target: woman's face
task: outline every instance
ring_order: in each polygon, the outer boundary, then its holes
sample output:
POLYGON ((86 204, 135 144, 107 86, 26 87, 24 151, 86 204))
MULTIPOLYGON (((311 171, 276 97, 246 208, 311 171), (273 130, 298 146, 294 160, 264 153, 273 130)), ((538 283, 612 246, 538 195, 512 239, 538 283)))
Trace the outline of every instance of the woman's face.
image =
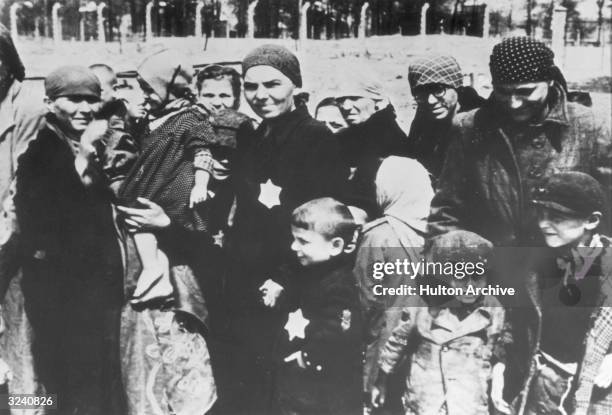
POLYGON ((291 80, 275 68, 263 65, 250 67, 244 75, 244 94, 247 101, 255 113, 263 119, 272 119, 291 111, 294 107, 293 95, 295 86, 291 80))
POLYGON ((493 90, 493 96, 499 107, 514 121, 520 123, 527 122, 539 116, 544 110, 550 87, 550 83, 546 82, 535 82, 531 83, 507 84, 494 85, 493 90))
POLYGON ((376 111, 376 103, 371 98, 357 97, 341 97, 337 99, 339 107, 346 122, 350 125, 358 125, 368 120, 376 111))
POLYGON ((93 119, 93 113, 99 110, 99 100, 91 97, 77 96, 64 96, 51 100, 47 100, 47 106, 50 112, 54 114, 59 122, 65 128, 74 133, 81 134, 93 119))
POLYGON ((141 88, 144 95, 145 109, 150 112, 154 112, 155 110, 159 109, 163 106, 164 102, 163 103, 163 98, 158 95, 148 83, 139 77, 138 82, 141 88))
POLYGON ((198 102, 204 106, 208 110, 212 112, 217 112, 224 109, 233 109, 236 102, 231 82, 228 78, 225 77, 220 79, 205 79, 202 83, 198 98, 198 102))

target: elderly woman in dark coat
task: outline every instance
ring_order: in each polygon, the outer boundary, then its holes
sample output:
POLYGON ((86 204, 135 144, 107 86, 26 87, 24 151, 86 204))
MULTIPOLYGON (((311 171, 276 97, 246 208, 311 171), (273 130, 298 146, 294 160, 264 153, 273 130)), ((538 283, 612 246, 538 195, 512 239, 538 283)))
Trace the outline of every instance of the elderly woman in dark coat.
POLYGON ((434 180, 434 184, 440 174, 449 143, 449 132, 456 114, 469 111, 481 106, 484 101, 472 87, 463 87, 463 74, 457 61, 452 56, 422 56, 410 63, 408 71, 408 78, 413 96, 417 105, 416 115, 412 123, 408 137, 407 155, 415 158, 427 168, 434 180))
POLYGON ((33 352, 36 372, 47 393, 59 395, 60 413, 81 414, 97 414, 122 413, 123 393, 121 389, 118 346, 119 319, 123 295, 123 278, 121 254, 116 237, 110 193, 98 180, 100 176, 92 169, 93 149, 83 137, 86 129, 100 100, 100 85, 96 77, 86 68, 70 66, 60 68, 48 75, 45 81, 46 103, 49 111, 47 123, 19 160, 15 201, 24 250, 23 288, 26 310, 34 331, 33 352))
POLYGON ((535 222, 534 210, 528 204, 533 190, 541 180, 554 172, 573 170, 589 173, 600 181, 609 195, 612 157, 611 137, 605 119, 599 118, 588 107, 566 101, 566 92, 560 85, 561 75, 553 61, 554 53, 542 43, 531 38, 517 37, 506 39, 494 47, 490 62, 493 85, 493 96, 479 109, 458 115, 457 124, 451 130, 451 141, 439 181, 438 191, 432 202, 429 229, 433 236, 455 229, 465 229, 478 233, 498 246, 542 246, 535 222))

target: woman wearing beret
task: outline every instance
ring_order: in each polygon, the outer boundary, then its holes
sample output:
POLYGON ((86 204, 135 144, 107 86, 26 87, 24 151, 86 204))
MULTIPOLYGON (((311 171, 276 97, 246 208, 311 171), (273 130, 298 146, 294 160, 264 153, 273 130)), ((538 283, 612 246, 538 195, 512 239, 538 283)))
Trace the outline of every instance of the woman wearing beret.
POLYGON ((45 102, 49 111, 46 125, 19 159, 15 202, 24 250, 23 287, 26 311, 33 327, 34 338, 33 351, 36 372, 47 393, 58 395, 60 414, 96 414, 123 413, 123 392, 121 388, 118 346, 120 312, 123 299, 123 282, 122 259, 115 231, 110 193, 100 180, 101 175, 93 168, 94 151, 85 132, 100 101, 100 85, 94 74, 84 67, 66 66, 53 71, 45 80, 45 102))
POLYGON ((233 362, 236 368, 230 378, 232 387, 243 385, 243 389, 234 391, 241 398, 231 400, 243 408, 232 408, 229 412, 268 413, 272 359, 271 353, 275 334, 280 325, 281 314, 262 305, 262 293, 267 294, 264 302, 270 306, 282 290, 283 281, 274 282, 268 278, 279 265, 291 260, 290 214, 294 208, 307 201, 326 196, 341 198, 348 175, 348 168, 343 161, 339 144, 324 124, 313 119, 304 106, 296 106, 294 95, 296 88, 302 87, 300 65, 296 56, 284 47, 273 45, 264 45, 253 50, 242 60, 244 94, 247 102, 262 121, 253 135, 238 140, 238 158, 235 165, 239 168, 240 186, 237 197, 237 207, 228 251, 231 258, 228 291, 230 295, 230 331, 236 335, 238 347, 233 362))

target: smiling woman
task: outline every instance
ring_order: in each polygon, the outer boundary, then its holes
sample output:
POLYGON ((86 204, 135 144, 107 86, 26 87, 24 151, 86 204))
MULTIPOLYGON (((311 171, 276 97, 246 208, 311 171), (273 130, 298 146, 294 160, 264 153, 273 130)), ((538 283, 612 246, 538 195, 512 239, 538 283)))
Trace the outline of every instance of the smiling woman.
POLYGON ((122 391, 117 388, 120 383, 118 346, 119 318, 123 294, 123 277, 121 253, 116 239, 110 195, 89 171, 92 148, 82 145, 80 138, 92 118, 92 105, 100 100, 100 86, 98 80, 86 67, 67 66, 53 71, 45 80, 46 103, 49 111, 46 124, 19 159, 17 174, 16 210, 23 241, 23 282, 26 312, 30 318, 36 343, 32 346, 37 375, 46 392, 61 395, 60 412, 97 414, 122 413, 122 391))

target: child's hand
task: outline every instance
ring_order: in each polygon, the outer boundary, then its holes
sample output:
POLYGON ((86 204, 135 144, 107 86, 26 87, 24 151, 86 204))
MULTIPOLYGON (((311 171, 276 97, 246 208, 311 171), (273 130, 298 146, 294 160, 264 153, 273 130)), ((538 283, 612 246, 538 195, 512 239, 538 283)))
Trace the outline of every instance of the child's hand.
POLYGON ((612 383, 612 354, 607 354, 604 358, 597 374, 594 380, 594 386, 604 389, 608 388, 612 383))
POLYGON ((259 290, 262 294, 262 298, 265 306, 272 308, 276 305, 277 300, 284 288, 279 284, 275 282, 268 278, 259 288, 259 290))
POLYGON ((199 186, 194 186, 190 194, 189 208, 193 208, 198 204, 202 203, 206 201, 208 197, 208 191, 206 188, 199 186))
POLYGON ((301 351, 298 351, 288 356, 284 359, 284 362, 288 363, 294 361, 295 361, 298 366, 303 369, 305 369, 306 368, 301 351))
POLYGON ((491 400, 496 410, 504 414, 511 414, 511 409, 509 404, 503 399, 504 379, 505 364, 501 363, 494 364, 492 371, 491 396, 491 400))
POLYGON ((372 387, 371 394, 371 404, 374 408, 378 408, 384 406, 386 398, 386 386, 382 384, 377 384, 372 387))

